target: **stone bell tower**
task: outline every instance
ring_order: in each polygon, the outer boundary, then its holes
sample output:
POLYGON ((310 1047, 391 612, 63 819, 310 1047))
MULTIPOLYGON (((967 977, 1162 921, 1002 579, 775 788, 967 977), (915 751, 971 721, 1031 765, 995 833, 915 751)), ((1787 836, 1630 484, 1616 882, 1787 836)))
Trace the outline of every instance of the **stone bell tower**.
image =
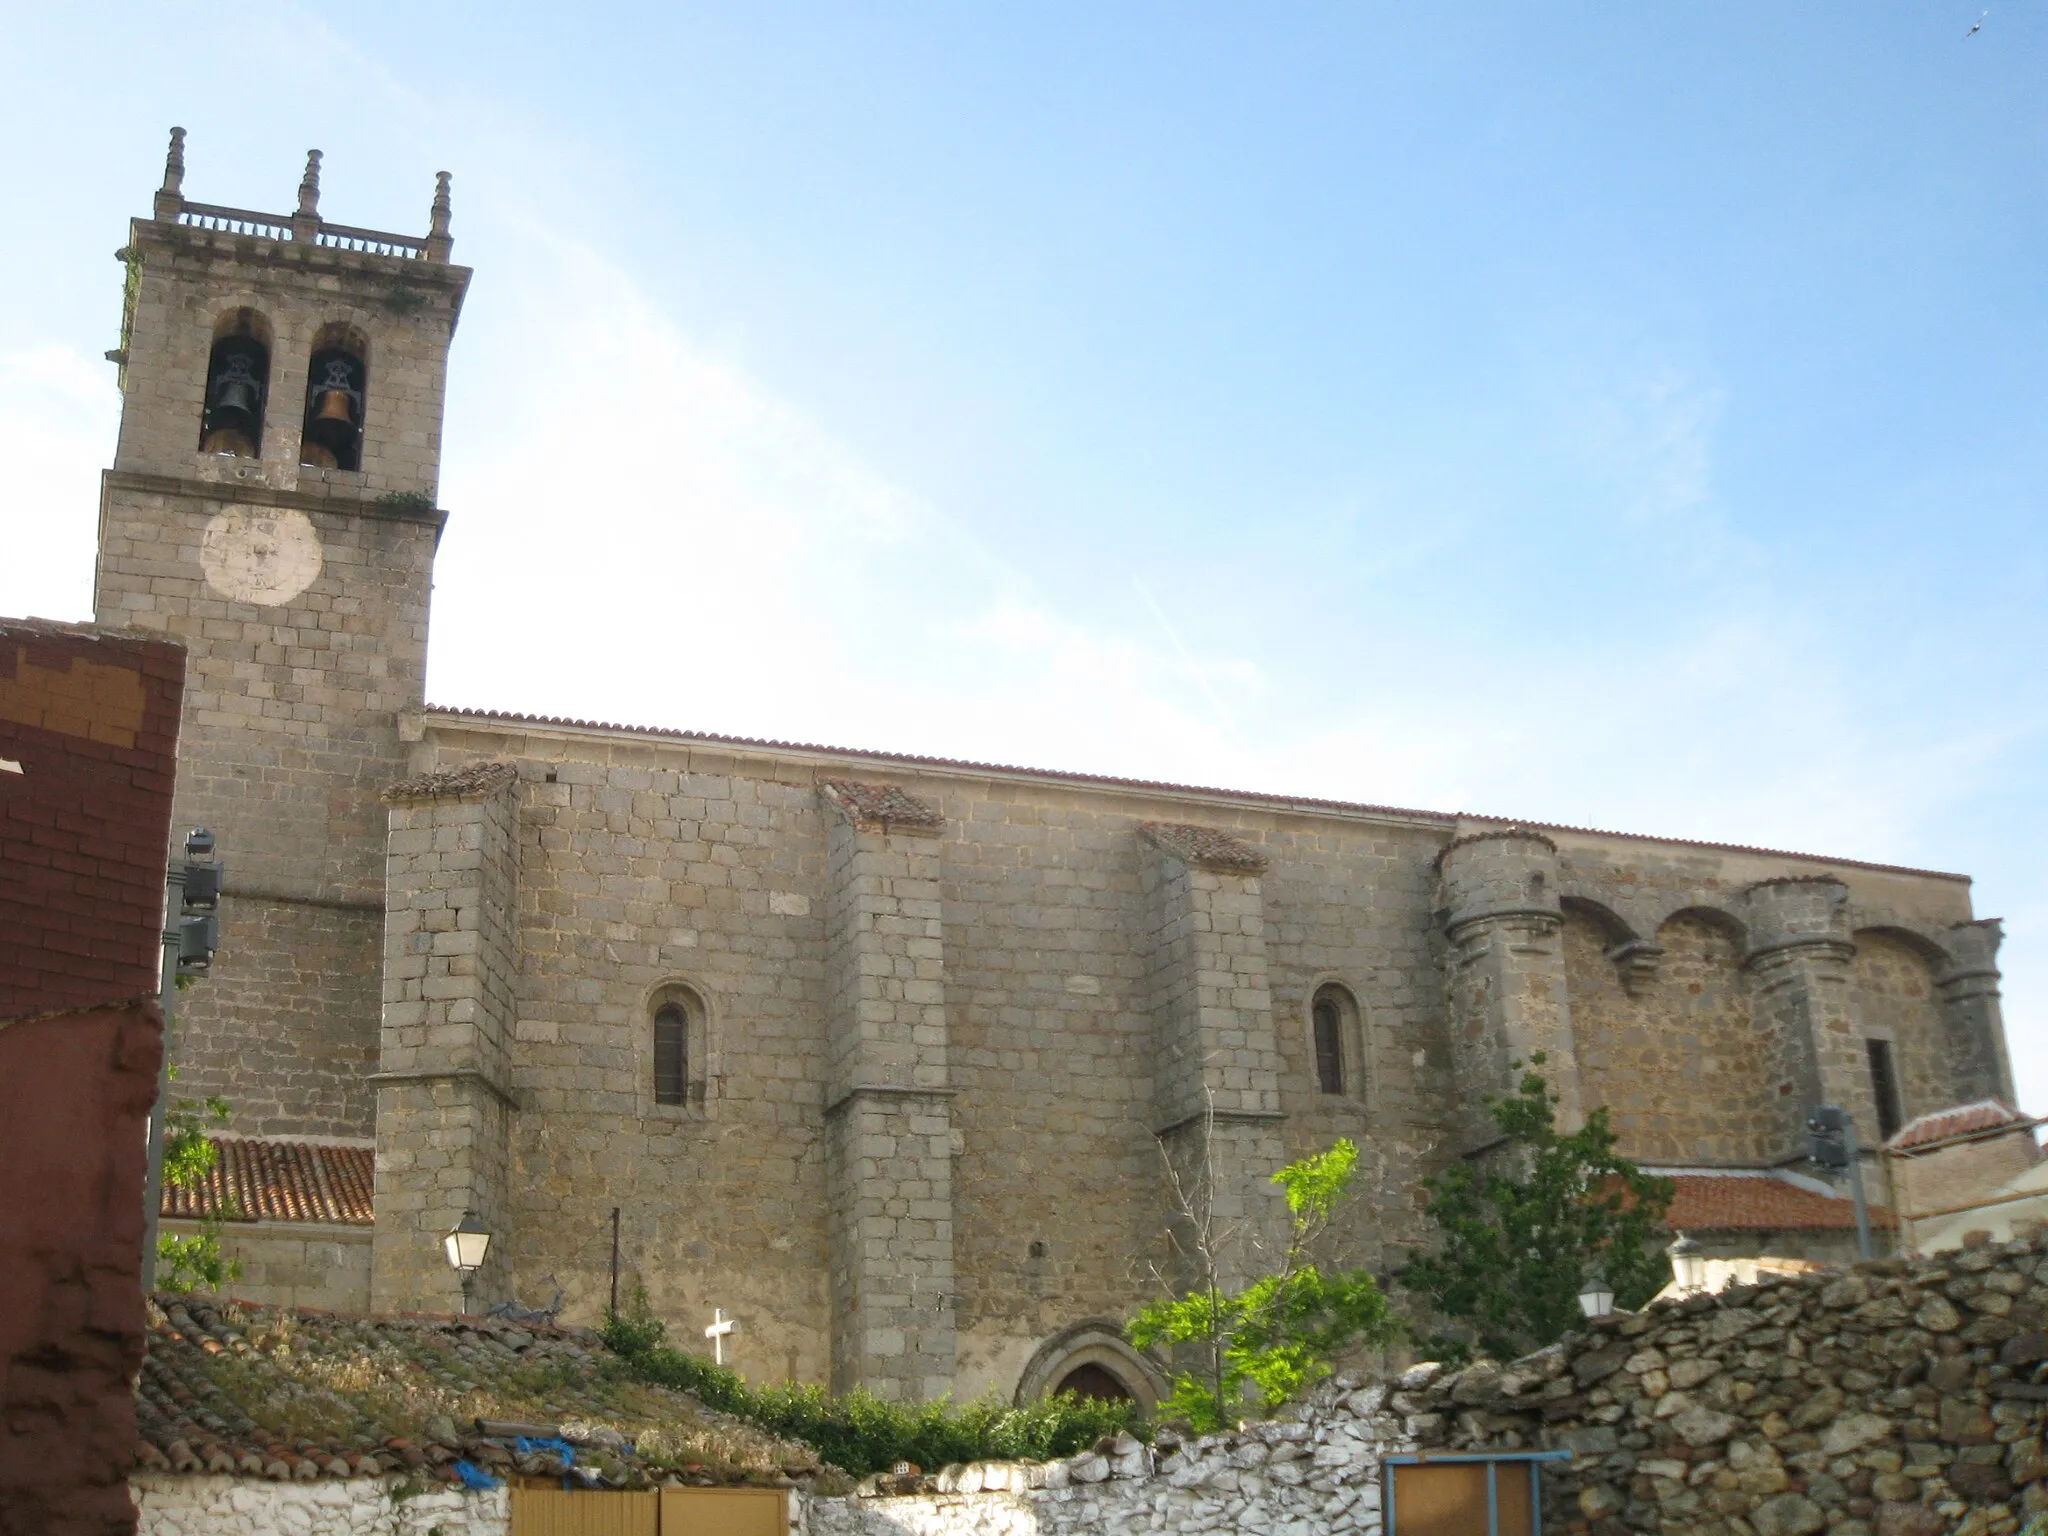
POLYGON ((449 262, 449 176, 440 175, 424 238, 330 224, 319 214, 319 152, 309 154, 294 213, 275 215, 188 201, 182 193, 184 130, 173 128, 162 187, 120 254, 127 272, 119 363, 124 402, 114 466, 104 474, 95 598, 98 622, 163 632, 183 642, 190 655, 176 799, 177 826, 210 826, 228 869, 221 949, 212 976, 185 996, 175 1049, 182 1095, 225 1094, 240 1133, 368 1138, 373 1132, 379 1020, 385 817, 377 795, 406 771, 400 719, 421 704, 432 560, 444 520, 436 495, 446 357, 471 272, 449 262))

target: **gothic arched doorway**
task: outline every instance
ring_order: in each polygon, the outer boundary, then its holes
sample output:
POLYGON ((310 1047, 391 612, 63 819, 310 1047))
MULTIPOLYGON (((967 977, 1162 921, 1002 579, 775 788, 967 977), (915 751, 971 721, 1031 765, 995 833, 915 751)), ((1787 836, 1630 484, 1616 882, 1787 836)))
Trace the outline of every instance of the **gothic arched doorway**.
POLYGON ((1072 1393, 1081 1397, 1104 1402, 1134 1402, 1136 1396, 1121 1378, 1102 1364, 1091 1361, 1079 1365, 1065 1374, 1054 1387, 1055 1393, 1072 1393))

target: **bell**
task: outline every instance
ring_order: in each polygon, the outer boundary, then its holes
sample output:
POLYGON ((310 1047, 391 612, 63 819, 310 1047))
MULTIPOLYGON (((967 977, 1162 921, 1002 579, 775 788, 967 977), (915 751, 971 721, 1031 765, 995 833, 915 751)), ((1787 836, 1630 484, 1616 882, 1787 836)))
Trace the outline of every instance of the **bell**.
POLYGON ((228 338, 216 346, 211 364, 202 429, 203 452, 255 457, 261 431, 263 390, 259 372, 268 362, 257 345, 242 338, 228 338))
POLYGON ((348 393, 339 389, 325 390, 319 395, 313 415, 315 420, 337 422, 352 431, 355 425, 352 407, 348 393))
POLYGON ((301 463, 352 471, 359 467, 363 372, 361 361, 341 349, 324 349, 311 358, 307 410, 303 425, 301 463))

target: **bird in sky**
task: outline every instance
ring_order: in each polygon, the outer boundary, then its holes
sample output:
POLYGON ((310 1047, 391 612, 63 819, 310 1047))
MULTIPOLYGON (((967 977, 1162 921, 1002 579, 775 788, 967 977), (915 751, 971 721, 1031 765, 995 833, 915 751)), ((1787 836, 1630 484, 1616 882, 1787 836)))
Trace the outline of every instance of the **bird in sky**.
POLYGON ((1977 35, 1982 29, 1985 19, 1989 17, 1987 8, 1965 34, 1966 39, 1977 35))

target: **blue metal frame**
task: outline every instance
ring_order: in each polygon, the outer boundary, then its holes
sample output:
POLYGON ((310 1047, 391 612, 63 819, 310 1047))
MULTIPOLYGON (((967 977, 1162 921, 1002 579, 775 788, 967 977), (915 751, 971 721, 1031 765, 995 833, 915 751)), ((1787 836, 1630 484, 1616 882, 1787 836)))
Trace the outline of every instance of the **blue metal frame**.
POLYGON ((1530 1482, 1532 1528, 1536 1536, 1542 1531, 1542 1508, 1538 1463, 1571 1460, 1572 1452, 1567 1449, 1543 1451, 1499 1451, 1424 1453, 1383 1457, 1383 1536, 1398 1536, 1396 1513, 1395 1469, 1400 1466, 1458 1463, 1484 1463, 1487 1468, 1487 1536, 1499 1536, 1498 1465, 1506 1461, 1525 1464, 1530 1482))

